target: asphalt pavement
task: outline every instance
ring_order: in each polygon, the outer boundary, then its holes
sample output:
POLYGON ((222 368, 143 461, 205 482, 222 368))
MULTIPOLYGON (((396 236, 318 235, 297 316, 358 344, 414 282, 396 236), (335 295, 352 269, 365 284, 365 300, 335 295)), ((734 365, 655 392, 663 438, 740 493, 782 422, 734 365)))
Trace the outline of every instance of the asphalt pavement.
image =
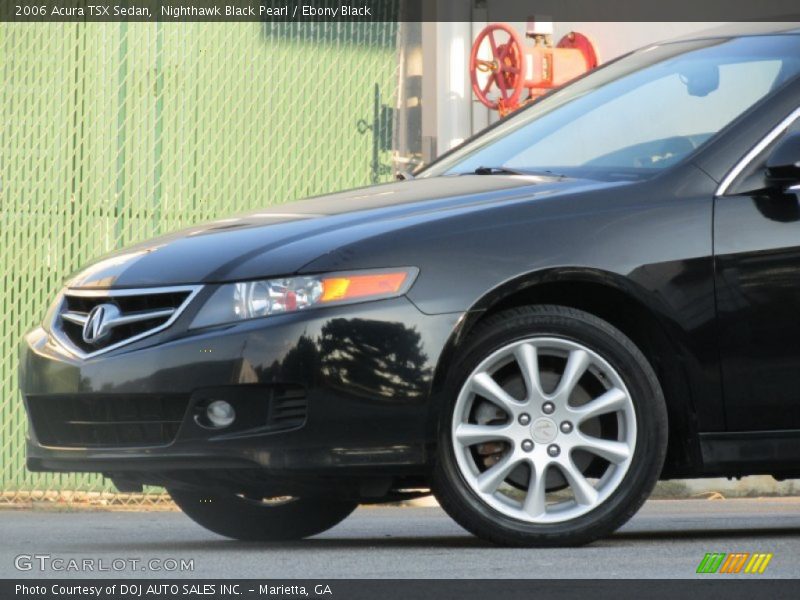
POLYGON ((584 548, 550 549, 510 549, 491 546, 465 532, 438 508, 362 507, 337 527, 314 538, 293 543, 253 544, 227 540, 207 532, 178 512, 57 512, 13 509, 0 511, 0 578, 94 577, 293 578, 692 578, 706 552, 766 552, 774 555, 763 575, 739 575, 735 577, 800 577, 800 498, 779 499, 657 500, 649 501, 637 516, 614 535, 584 548), (165 571, 179 566, 182 559, 186 564, 186 571, 165 571), (95 571, 76 570, 90 564, 95 571))

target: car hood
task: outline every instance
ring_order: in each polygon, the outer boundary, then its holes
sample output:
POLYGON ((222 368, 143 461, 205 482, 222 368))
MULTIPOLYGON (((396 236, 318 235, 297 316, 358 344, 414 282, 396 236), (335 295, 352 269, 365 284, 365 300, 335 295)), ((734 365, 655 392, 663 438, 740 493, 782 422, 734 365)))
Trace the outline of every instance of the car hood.
POLYGON ((447 218, 466 211, 485 210, 510 202, 529 201, 575 191, 618 185, 593 181, 534 176, 498 175, 463 175, 419 179, 360 188, 281 205, 192 227, 147 241, 106 256, 76 274, 67 284, 74 288, 144 287, 233 281, 294 274, 315 259, 344 245, 423 221, 447 218))

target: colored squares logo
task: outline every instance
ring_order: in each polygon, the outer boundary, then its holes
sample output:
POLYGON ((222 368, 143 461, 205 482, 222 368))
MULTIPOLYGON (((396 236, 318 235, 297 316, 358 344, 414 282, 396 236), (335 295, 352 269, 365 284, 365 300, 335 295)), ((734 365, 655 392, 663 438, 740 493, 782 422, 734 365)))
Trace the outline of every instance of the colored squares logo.
POLYGON ((703 574, 760 574, 764 573, 773 556, 773 553, 706 553, 697 568, 696 572, 703 574))

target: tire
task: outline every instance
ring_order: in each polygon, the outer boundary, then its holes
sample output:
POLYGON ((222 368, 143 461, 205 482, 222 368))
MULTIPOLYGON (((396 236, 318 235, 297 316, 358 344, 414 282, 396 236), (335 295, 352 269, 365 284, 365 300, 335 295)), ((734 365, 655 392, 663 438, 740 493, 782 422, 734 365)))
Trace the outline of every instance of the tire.
POLYGON ((171 497, 187 516, 206 529, 223 536, 244 541, 283 541, 300 539, 318 534, 335 526, 347 517, 357 507, 357 503, 318 498, 298 498, 278 503, 269 503, 244 498, 236 495, 210 494, 194 491, 169 489, 171 497))
POLYGON ((661 473, 667 446, 667 414, 663 394, 655 373, 642 352, 621 331, 589 313, 565 307, 544 305, 508 309, 479 323, 469 337, 448 379, 446 404, 441 415, 432 486, 439 503, 452 518, 473 534, 499 545, 541 547, 582 545, 610 534, 635 514, 650 494, 661 473))

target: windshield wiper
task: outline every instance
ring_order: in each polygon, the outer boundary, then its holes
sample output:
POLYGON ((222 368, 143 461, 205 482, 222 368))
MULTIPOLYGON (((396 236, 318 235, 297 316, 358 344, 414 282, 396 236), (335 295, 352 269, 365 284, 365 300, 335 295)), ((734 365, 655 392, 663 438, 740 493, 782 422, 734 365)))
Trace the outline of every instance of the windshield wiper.
POLYGON ((494 175, 498 174, 507 175, 518 175, 537 176, 557 178, 561 179, 567 177, 549 170, 532 170, 512 169, 504 166, 498 167, 493 167, 479 166, 472 172, 477 175, 494 175))
POLYGON ((493 175, 498 174, 517 175, 521 175, 525 173, 512 169, 505 167, 495 167, 479 166, 474 170, 474 174, 479 175, 493 175))

